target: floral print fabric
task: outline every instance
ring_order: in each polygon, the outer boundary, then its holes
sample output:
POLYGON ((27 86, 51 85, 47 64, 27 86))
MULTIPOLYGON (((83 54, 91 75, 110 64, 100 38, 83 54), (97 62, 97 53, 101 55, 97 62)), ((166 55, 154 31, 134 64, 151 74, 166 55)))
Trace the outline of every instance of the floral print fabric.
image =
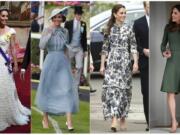
POLYGON ((102 53, 108 55, 107 64, 105 72, 105 76, 103 84, 102 98, 103 108, 104 119, 110 118, 114 117, 114 116, 118 118, 127 117, 130 105, 132 94, 131 87, 132 89, 132 79, 131 58, 131 54, 133 53, 137 53, 137 47, 134 33, 132 27, 125 24, 118 26, 115 23, 114 25, 111 29, 110 35, 105 38, 104 43, 102 49, 102 53))

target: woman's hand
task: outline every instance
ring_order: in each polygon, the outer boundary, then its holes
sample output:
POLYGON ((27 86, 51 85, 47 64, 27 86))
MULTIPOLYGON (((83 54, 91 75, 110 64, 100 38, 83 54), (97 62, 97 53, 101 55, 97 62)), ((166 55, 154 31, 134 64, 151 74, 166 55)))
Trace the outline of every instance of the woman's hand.
POLYGON ((93 64, 90 64, 89 71, 90 69, 90 73, 92 73, 94 71, 94 67, 93 64))
POLYGON ((25 72, 26 70, 25 69, 21 69, 20 74, 20 78, 21 80, 25 80, 25 72))
POLYGON ((104 75, 105 71, 105 67, 104 64, 105 66, 106 55, 102 54, 101 56, 101 60, 100 73, 102 75, 104 75))
POLYGON ((163 52, 163 56, 166 58, 170 58, 171 56, 171 51, 169 50, 167 50, 163 52))
POLYGON ((86 51, 85 50, 83 57, 84 55, 84 58, 88 56, 88 52, 86 51))
POLYGON ((136 61, 133 65, 133 71, 131 72, 136 73, 138 72, 138 63, 136 61))
POLYGON ((105 69, 104 65, 103 67, 102 65, 100 68, 100 74, 103 75, 104 75, 105 69))
POLYGON ((150 50, 145 48, 144 50, 143 48, 143 52, 145 56, 149 58, 150 54, 150 50))
POLYGON ((45 34, 49 35, 52 35, 54 30, 52 26, 50 26, 49 28, 48 26, 47 33, 45 34))

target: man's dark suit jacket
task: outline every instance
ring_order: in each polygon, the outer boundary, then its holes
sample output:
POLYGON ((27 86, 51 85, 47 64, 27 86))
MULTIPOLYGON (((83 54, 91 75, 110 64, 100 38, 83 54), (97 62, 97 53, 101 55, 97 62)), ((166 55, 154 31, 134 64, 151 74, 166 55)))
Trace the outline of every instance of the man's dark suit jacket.
POLYGON ((27 69, 28 66, 30 62, 30 37, 31 39, 30 34, 29 36, 26 48, 25 54, 23 60, 23 62, 21 68, 23 69, 27 69))
MULTIPOLYGON (((86 27, 86 23, 82 21, 81 22, 81 27, 83 27, 83 31, 81 31, 81 45, 83 49, 84 52, 87 51, 87 40, 86 27)), ((74 25, 73 20, 69 20, 71 21, 67 21, 65 24, 65 28, 68 30, 69 34, 69 43, 71 43, 73 34, 73 23, 74 25)))
POLYGON ((138 19, 134 22, 134 30, 137 43, 137 47, 139 54, 139 64, 140 70, 147 69, 149 65, 148 63, 149 63, 148 57, 145 56, 143 52, 143 50, 144 48, 149 49, 149 31, 148 24, 146 18, 146 16, 144 16, 138 19))

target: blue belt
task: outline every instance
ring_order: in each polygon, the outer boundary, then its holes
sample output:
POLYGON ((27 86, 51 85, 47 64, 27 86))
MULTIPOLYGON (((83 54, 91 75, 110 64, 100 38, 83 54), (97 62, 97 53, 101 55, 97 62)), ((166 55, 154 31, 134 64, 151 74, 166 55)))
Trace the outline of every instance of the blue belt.
POLYGON ((12 68, 10 60, 10 58, 6 56, 6 55, 0 46, 0 53, 6 62, 5 63, 6 67, 7 66, 9 74, 10 73, 12 73, 12 68))

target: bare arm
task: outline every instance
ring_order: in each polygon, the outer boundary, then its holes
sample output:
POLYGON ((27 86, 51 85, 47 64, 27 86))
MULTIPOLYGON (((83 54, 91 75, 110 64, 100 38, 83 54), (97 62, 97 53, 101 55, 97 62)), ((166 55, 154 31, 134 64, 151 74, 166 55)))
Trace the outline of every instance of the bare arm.
POLYGON ((13 34, 11 35, 10 44, 10 51, 12 52, 10 52, 12 56, 14 64, 14 71, 17 72, 18 70, 18 64, 16 55, 15 44, 16 38, 15 34, 13 34))
POLYGON ((138 57, 137 53, 133 53, 132 55, 133 57, 134 63, 138 64, 138 57))

